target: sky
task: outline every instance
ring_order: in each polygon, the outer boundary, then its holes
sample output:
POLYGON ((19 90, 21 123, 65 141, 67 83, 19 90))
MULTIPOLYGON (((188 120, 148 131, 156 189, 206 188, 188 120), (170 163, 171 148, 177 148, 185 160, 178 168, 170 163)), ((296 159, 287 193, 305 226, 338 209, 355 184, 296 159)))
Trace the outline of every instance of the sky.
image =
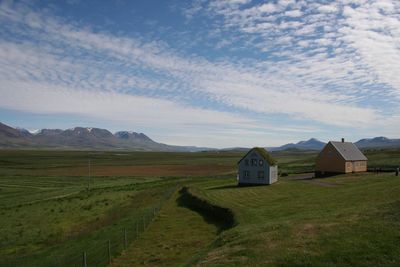
POLYGON ((127 130, 145 133, 156 141, 178 145, 192 145, 213 147, 272 146, 314 138, 324 141, 346 139, 351 141, 374 136, 400 137, 400 0, 340 0, 336 1, 278 0, 265 1, 247 0, 195 0, 191 1, 121 0, 111 1, 85 0, 47 1, 43 0, 15 1, 0 0, 0 122, 32 130, 44 128, 69 128, 77 126, 105 128, 111 131, 127 130))

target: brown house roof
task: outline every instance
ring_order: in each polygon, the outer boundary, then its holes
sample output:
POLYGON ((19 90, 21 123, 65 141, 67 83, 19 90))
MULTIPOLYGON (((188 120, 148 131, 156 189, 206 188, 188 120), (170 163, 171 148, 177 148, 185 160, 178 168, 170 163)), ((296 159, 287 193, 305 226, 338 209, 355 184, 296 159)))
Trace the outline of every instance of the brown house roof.
POLYGON ((241 160, 239 160, 238 164, 245 158, 246 158, 249 153, 254 150, 258 152, 264 159, 264 160, 268 162, 270 166, 272 166, 276 165, 277 161, 266 151, 266 149, 258 147, 253 147, 255 148, 250 149, 246 154, 241 160))
POLYGON ((364 161, 368 160, 365 156, 353 143, 349 142, 342 142, 330 141, 330 142, 346 161, 364 161))

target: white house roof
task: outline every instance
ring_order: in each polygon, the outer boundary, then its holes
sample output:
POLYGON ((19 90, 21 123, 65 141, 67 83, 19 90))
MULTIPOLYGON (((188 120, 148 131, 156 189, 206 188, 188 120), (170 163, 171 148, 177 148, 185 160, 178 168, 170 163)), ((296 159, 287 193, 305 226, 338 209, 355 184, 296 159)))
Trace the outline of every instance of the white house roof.
POLYGON ((353 143, 349 142, 342 142, 330 141, 330 142, 346 161, 353 161, 368 160, 365 156, 353 143))

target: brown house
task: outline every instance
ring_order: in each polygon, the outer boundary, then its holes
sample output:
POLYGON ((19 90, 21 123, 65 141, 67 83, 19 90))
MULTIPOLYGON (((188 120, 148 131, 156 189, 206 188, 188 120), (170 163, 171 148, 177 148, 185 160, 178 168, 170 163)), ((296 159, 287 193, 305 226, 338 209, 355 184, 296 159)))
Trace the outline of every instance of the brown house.
POLYGON ((317 157, 315 171, 317 176, 331 174, 340 173, 363 172, 367 171, 367 159, 363 153, 351 142, 344 142, 344 138, 341 142, 330 141, 322 150, 317 157))

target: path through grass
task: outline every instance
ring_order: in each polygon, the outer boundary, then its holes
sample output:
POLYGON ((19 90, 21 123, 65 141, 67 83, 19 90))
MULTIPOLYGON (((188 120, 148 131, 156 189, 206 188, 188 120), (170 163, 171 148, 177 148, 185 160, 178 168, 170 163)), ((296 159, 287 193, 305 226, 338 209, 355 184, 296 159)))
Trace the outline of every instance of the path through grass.
POLYGON ((178 204, 178 200, 179 194, 176 192, 149 227, 145 234, 117 259, 113 262, 112 266, 179 266, 183 265, 189 261, 201 251, 205 249, 216 237, 218 229, 215 225, 206 221, 200 214, 178 204))

